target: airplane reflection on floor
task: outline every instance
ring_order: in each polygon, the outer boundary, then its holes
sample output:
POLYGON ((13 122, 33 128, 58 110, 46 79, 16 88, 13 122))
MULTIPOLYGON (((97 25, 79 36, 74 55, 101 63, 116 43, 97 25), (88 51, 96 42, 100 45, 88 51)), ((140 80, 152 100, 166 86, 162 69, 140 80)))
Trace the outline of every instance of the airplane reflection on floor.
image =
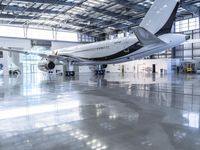
POLYGON ((183 76, 185 75, 165 75, 161 76, 157 74, 153 76, 149 74, 124 74, 124 77, 120 74, 107 74, 103 77, 95 77, 90 74, 84 74, 72 79, 56 76, 38 78, 34 75, 23 79, 23 77, 13 78, 1 77, 2 84, 0 88, 0 145, 3 150, 30 149, 56 149, 61 150, 66 148, 78 150, 83 149, 105 149, 114 150, 118 149, 129 150, 133 147, 137 149, 145 149, 152 148, 155 150, 184 149, 199 150, 200 142, 200 136, 199 132, 200 128, 200 97, 199 90, 200 82, 200 77, 195 75, 183 76))

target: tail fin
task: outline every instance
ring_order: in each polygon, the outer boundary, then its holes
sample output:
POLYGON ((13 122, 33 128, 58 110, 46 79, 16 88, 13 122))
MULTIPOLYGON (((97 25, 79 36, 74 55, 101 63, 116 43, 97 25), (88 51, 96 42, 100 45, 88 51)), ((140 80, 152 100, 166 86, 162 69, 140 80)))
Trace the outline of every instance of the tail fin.
POLYGON ((157 35, 166 33, 170 33, 171 31, 172 26, 176 16, 177 11, 179 4, 178 0, 155 0, 154 4, 152 6, 147 13, 140 25, 140 26, 144 28, 153 34, 157 35))

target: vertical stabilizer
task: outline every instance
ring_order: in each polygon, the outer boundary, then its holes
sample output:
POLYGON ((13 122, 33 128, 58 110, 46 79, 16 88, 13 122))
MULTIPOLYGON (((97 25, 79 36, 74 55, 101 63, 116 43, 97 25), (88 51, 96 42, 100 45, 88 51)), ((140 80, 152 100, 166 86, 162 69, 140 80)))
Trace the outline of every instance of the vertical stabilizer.
POLYGON ((179 4, 179 0, 155 0, 154 4, 152 6, 147 13, 140 25, 140 26, 144 28, 153 34, 162 34, 171 32, 171 29, 176 16, 177 11, 179 4))

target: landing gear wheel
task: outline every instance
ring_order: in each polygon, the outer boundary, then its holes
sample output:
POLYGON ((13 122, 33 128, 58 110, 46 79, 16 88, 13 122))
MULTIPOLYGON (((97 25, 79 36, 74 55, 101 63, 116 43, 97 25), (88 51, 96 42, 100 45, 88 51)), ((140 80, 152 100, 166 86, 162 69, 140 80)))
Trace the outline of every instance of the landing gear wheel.
POLYGON ((69 77, 74 77, 75 75, 75 71, 66 71, 66 76, 69 77))
POLYGON ((95 75, 104 75, 105 74, 105 70, 95 70, 95 75))

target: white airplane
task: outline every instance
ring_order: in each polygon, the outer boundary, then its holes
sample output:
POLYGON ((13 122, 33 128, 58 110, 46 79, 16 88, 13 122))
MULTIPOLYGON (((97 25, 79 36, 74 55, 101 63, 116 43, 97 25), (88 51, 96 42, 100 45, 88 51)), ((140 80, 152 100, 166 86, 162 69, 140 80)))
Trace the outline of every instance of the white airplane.
MULTIPOLYGON (((22 51, 11 49, 4 48, 0 48, 2 50, 6 51, 22 53, 27 54, 38 55, 43 58, 39 66, 40 70, 46 71, 54 69, 56 62, 61 62, 70 65, 97 65, 101 67, 97 70, 97 74, 101 74, 105 72, 102 71, 102 66, 106 66, 108 64, 113 64, 120 63, 142 58, 162 51, 168 49, 175 47, 188 40, 190 37, 186 35, 170 33, 176 14, 179 4, 179 0, 156 0, 152 6, 147 13, 142 21, 139 26, 134 28, 134 34, 127 37, 117 39, 98 42, 76 46, 55 50, 50 54, 36 53, 28 51, 22 51)), ((68 73, 74 75, 74 72, 68 71, 68 73)))

